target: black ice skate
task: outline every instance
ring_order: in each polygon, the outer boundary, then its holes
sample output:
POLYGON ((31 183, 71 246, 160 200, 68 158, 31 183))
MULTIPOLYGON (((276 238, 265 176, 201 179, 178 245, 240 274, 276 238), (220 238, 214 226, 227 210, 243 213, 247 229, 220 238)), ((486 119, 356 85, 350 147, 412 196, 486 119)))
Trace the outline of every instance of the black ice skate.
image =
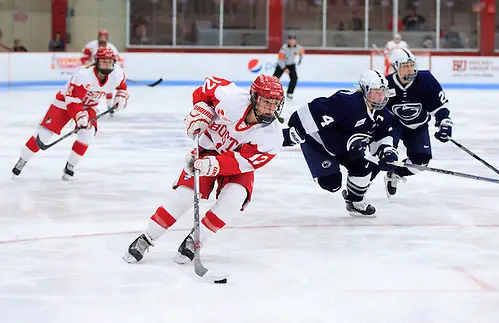
POLYGON ((69 180, 73 177, 74 173, 74 166, 68 162, 67 162, 65 167, 63 171, 63 172, 62 180, 69 180))
POLYGON ((174 261, 178 264, 184 264, 189 261, 193 261, 194 257, 194 239, 193 235, 194 229, 191 230, 191 231, 183 241, 180 246, 179 246, 177 255, 175 256, 174 261))
POLYGON ((345 200, 346 204, 346 209, 351 216, 356 217, 366 217, 373 218, 377 216, 373 214, 376 212, 376 211, 375 207, 368 203, 363 200, 359 201, 351 201, 347 199, 347 194, 348 196, 347 190, 343 190, 342 195, 345 200))
POLYGON ((405 182, 405 178, 393 173, 394 172, 388 172, 385 176, 384 180, 385 184, 385 188, 388 198, 396 194, 397 190, 397 185, 399 181, 401 181, 405 182))
POLYGON ((16 164, 12 170, 12 171, 15 176, 19 176, 21 172, 25 166, 27 162, 27 161, 21 158, 19 158, 18 162, 16 164))
POLYGON ((134 263, 138 262, 143 258, 144 254, 150 247, 154 245, 151 238, 146 234, 142 234, 133 241, 129 247, 127 252, 123 258, 126 262, 130 263, 134 263))

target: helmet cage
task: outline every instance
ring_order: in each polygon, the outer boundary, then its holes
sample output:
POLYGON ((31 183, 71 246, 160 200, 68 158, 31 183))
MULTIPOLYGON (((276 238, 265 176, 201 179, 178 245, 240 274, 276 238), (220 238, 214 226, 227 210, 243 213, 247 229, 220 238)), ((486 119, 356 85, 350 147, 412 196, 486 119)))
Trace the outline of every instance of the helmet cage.
POLYGON ((284 103, 284 91, 281 84, 277 78, 272 76, 260 75, 255 80, 251 86, 250 92, 250 96, 252 107, 255 117, 259 123, 268 124, 272 123, 275 119, 279 117, 282 112, 284 103), (274 112, 271 114, 265 114, 258 108, 261 107, 265 110, 269 110, 275 108, 274 112))
POLYGON ((101 47, 97 52, 95 56, 95 62, 97 71, 102 74, 107 75, 111 73, 114 69, 116 61, 116 57, 113 51, 109 48, 101 47), (112 60, 112 64, 110 68, 103 68, 101 65, 101 61, 107 59, 112 60))
POLYGON ((360 83, 360 88, 366 102, 368 102, 371 107, 376 110, 381 110, 385 107, 388 102, 389 98, 389 89, 387 86, 373 87, 370 86, 366 84, 365 84, 360 83), (371 94, 370 93, 374 90, 381 90, 383 94, 383 99, 380 101, 370 98, 371 94))
POLYGON ((418 72, 418 68, 416 58, 412 56, 413 57, 402 58, 404 59, 398 59, 393 61, 392 66, 396 72, 399 77, 400 78, 408 82, 409 82, 413 81, 416 77, 418 72), (401 75, 401 73, 405 67, 407 67, 411 64, 412 64, 414 69, 412 73, 401 75))

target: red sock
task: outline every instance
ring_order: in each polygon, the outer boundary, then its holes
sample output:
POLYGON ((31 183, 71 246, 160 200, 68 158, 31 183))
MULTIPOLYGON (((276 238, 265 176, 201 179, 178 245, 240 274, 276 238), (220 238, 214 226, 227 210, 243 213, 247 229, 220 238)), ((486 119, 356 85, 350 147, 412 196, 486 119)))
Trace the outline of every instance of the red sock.
POLYGON ((215 233, 226 225, 226 223, 220 219, 217 215, 210 210, 206 214, 201 221, 203 225, 211 231, 215 233))
POLYGON ((170 227, 175 224, 176 220, 172 215, 161 206, 156 211, 151 217, 151 219, 165 229, 167 229, 170 227))
POLYGON ((81 156, 83 156, 88 148, 88 145, 85 144, 77 140, 76 140, 73 145, 72 147, 72 151, 81 156))
POLYGON ((38 145, 34 136, 32 136, 26 143, 26 147, 31 151, 34 153, 38 152, 40 149, 40 147, 38 145))

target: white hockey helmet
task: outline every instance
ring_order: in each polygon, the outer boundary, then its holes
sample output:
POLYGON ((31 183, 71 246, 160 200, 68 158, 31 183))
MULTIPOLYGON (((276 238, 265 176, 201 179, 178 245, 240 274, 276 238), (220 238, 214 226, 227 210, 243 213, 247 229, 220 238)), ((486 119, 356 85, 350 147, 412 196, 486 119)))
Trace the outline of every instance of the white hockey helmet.
POLYGON ((416 58, 412 52, 408 49, 394 49, 391 53, 390 58, 391 64, 394 69, 399 77, 400 78, 408 82, 412 81, 416 78, 418 71, 416 58))
POLYGON ((384 108, 387 103, 389 99, 388 93, 389 89, 388 81, 381 72, 374 70, 367 70, 361 74, 359 82, 360 90, 363 95, 365 100, 372 108, 376 110, 380 110, 384 108))

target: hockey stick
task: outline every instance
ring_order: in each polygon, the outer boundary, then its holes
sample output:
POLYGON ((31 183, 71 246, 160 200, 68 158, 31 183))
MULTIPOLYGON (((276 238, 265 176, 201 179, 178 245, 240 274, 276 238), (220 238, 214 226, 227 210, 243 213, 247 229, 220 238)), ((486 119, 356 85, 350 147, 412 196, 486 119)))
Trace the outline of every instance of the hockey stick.
POLYGON ((465 178, 488 182, 499 184, 499 179, 496 179, 485 177, 464 173, 457 172, 448 170, 429 167, 413 164, 402 162, 394 162, 390 164, 400 167, 413 168, 422 171, 426 171, 438 173, 445 174, 453 176, 465 178))
MULTIPOLYGON (((200 177, 198 169, 194 169, 194 268, 195 272, 198 276, 203 278, 214 283, 223 284, 227 283, 227 275, 220 276, 211 274, 207 268, 203 266, 201 262, 200 251, 200 214, 199 208, 200 194, 200 177)), ((195 145, 194 152, 195 160, 199 159, 199 142, 200 134, 198 131, 195 135, 195 145)))
POLYGON ((499 174, 499 170, 493 166, 488 163, 477 155, 471 151, 461 144, 452 139, 450 139, 451 142, 464 151, 470 155, 474 158, 479 161, 487 167, 492 170, 497 174, 499 174))
POLYGON ((382 50, 375 44, 373 44, 372 47, 377 53, 378 54, 384 57, 386 56, 382 50))
POLYGON ((147 83, 139 81, 128 79, 127 78, 127 82, 133 83, 139 85, 143 85, 151 87, 153 87, 161 83, 164 80, 161 78, 156 81, 152 83, 147 83))
MULTIPOLYGON (((41 150, 45 150, 53 146, 62 141, 68 137, 78 132, 81 128, 75 128, 75 129, 71 131, 49 144, 44 144, 41 140, 37 134, 36 141, 37 144, 41 150)), ((111 111, 115 110, 115 106, 105 111, 89 121, 89 124, 97 120, 101 117, 111 112, 111 111)))

